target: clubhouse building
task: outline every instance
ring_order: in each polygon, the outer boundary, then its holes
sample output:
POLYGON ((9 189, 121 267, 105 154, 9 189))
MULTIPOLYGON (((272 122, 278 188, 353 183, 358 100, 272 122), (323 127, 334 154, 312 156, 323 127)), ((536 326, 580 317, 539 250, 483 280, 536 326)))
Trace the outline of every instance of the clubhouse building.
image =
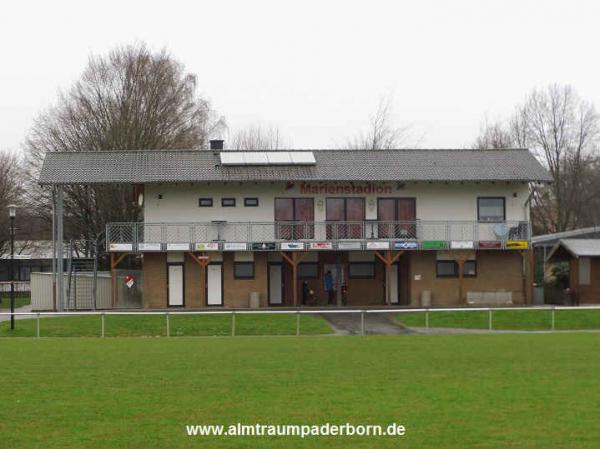
MULTIPOLYGON (((532 302, 533 255, 530 245, 530 183, 550 181, 550 176, 528 150, 349 150, 223 151, 223 141, 211 141, 211 150, 47 153, 39 183, 55 188, 57 228, 62 232, 62 189, 69 185, 121 184, 130 186, 143 210, 143 222, 107 223, 106 242, 114 274, 127 254, 141 255, 143 270, 143 304, 144 308, 268 307, 334 304, 340 306, 426 306, 522 304, 532 302)), ((114 277, 113 296, 118 291, 114 277)))

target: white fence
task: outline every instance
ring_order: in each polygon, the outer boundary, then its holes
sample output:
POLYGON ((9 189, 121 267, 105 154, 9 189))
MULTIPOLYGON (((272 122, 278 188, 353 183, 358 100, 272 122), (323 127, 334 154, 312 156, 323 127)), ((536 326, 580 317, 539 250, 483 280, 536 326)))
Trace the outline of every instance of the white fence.
MULTIPOLYGON (((65 308, 71 310, 112 309, 112 282, 110 272, 97 272, 95 303, 94 305, 94 276, 92 272, 79 272, 72 275, 70 290, 68 285, 69 273, 64 273, 64 288, 66 301, 65 308)), ((142 306, 141 293, 141 271, 117 271, 117 283, 119 302, 118 307, 129 308, 138 308, 142 306), (130 289, 124 284, 124 276, 132 273, 136 274, 136 285, 130 289)), ((53 277, 53 273, 31 273, 31 303, 33 311, 48 311, 55 310, 53 277)))
MULTIPOLYGON (((58 317, 95 316, 100 317, 97 337, 106 337, 106 320, 113 316, 164 316, 164 328, 165 336, 170 337, 171 333, 170 317, 178 315, 229 315, 231 320, 230 336, 236 336, 236 315, 263 314, 270 314, 277 315, 284 314, 296 316, 296 325, 295 332, 297 336, 301 335, 301 325, 300 316, 305 315, 342 314, 360 314, 360 334, 365 336, 367 316, 375 314, 393 314, 420 313, 424 314, 424 329, 427 333, 430 329, 430 315, 447 312, 488 312, 488 328, 476 330, 494 331, 494 312, 507 311, 546 311, 551 313, 551 322, 546 332, 553 332, 557 330, 557 312, 564 311, 600 310, 600 305, 592 305, 590 306, 512 307, 484 308, 415 308, 389 309, 385 308, 377 309, 278 309, 224 309, 185 311, 109 311, 40 312, 15 312, 16 323, 29 316, 36 319, 36 337, 42 337, 40 322, 47 317, 58 317)), ((583 330, 578 328, 561 330, 565 332, 575 332, 583 330)), ((0 311, 0 317, 10 317, 11 313, 0 311)), ((528 332, 528 330, 513 329, 506 332, 528 332)), ((600 331, 600 326, 596 329, 584 328, 590 330, 600 331)), ((533 330, 534 333, 541 330, 533 330)))

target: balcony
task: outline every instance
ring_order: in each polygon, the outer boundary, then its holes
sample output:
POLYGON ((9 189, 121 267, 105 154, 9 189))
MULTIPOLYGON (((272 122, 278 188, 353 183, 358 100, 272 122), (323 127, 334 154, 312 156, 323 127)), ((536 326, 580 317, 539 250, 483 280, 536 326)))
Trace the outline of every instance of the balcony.
POLYGON ((530 223, 525 221, 488 222, 466 221, 373 221, 324 222, 232 222, 178 223, 111 223, 107 225, 106 232, 107 251, 135 252, 176 250, 180 251, 264 249, 268 250, 313 249, 443 249, 447 248, 466 249, 526 249, 531 236, 530 223), (298 243, 294 248, 290 242, 298 243))

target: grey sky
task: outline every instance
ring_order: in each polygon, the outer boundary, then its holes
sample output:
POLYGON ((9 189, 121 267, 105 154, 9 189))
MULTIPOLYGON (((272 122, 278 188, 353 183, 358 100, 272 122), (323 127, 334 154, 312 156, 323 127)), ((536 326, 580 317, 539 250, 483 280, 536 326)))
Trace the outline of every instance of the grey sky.
POLYGON ((20 1, 4 2, 0 15, 0 38, 2 53, 0 76, 0 149, 17 149, 37 113, 52 104, 58 92, 77 79, 90 53, 104 53, 114 45, 143 39, 156 49, 165 46, 198 76, 200 89, 233 129, 259 123, 279 127, 284 137, 296 147, 329 147, 339 145, 362 129, 382 95, 393 94, 395 117, 399 125, 412 124, 415 136, 425 135, 419 145, 426 147, 460 147, 472 143, 483 119, 507 115, 532 87, 555 82, 572 84, 583 98, 600 104, 600 78, 598 56, 600 2, 596 1, 347 1, 148 1, 107 0, 92 2, 59 0, 40 2, 20 1))

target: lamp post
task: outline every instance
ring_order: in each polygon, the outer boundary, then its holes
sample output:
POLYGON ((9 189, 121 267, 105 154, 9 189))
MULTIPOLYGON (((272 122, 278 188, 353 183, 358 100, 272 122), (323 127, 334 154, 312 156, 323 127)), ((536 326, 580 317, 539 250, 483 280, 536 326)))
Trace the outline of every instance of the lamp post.
POLYGON ((14 284, 15 280, 14 260, 14 256, 15 222, 17 205, 11 204, 7 206, 9 211, 10 225, 10 282, 11 280, 10 289, 10 299, 11 321, 11 330, 14 330, 15 326, 14 320, 15 298, 14 284))

